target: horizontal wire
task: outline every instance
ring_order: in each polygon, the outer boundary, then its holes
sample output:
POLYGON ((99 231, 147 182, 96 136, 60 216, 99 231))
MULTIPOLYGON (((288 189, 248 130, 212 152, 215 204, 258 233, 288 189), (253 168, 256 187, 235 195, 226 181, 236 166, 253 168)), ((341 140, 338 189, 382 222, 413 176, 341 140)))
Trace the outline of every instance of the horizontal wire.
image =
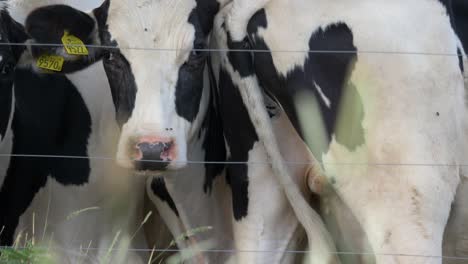
MULTIPOLYGON (((432 52, 424 52, 402 51, 391 51, 353 50, 278 50, 256 49, 214 49, 210 48, 206 49, 185 49, 163 48, 135 47, 122 47, 101 45, 83 45, 90 48, 113 49, 147 50, 150 51, 194 51, 217 52, 243 52, 266 53, 317 53, 348 54, 382 54, 405 55, 416 55, 439 56, 460 56, 460 54, 454 53, 432 52)), ((0 44, 0 46, 32 46, 55 47, 64 47, 64 44, 36 43, 15 43, 5 42, 0 44)), ((66 46, 84 46, 82 45, 72 44, 66 46)))
MULTIPOLYGON (((417 254, 395 253, 381 253, 359 252, 337 251, 335 252, 331 252, 331 254, 342 255, 358 255, 381 256, 394 256, 407 257, 430 258, 448 259, 461 260, 468 260, 468 256, 453 256, 423 255, 417 254)), ((288 254, 308 254, 314 251, 298 250, 248 250, 226 249, 201 249, 195 251, 206 253, 279 253, 277 252, 288 254)), ((77 249, 94 251, 103 250, 107 252, 120 251, 124 250, 130 252, 168 252, 175 253, 194 249, 161 249, 139 248, 133 248, 123 249, 113 248, 105 249, 107 248, 85 247, 77 248, 77 249)), ((34 249, 45 250, 49 250, 60 249, 70 251, 74 248, 56 247, 33 247, 34 249)), ((29 249, 32 247, 0 247, 0 250, 24 250, 29 249)))
MULTIPOLYGON (((119 160, 126 161, 134 161, 156 163, 167 163, 167 161, 151 160, 118 159, 109 157, 99 156, 78 156, 56 155, 15 154, 14 154, 0 154, 0 158, 5 157, 39 158, 76 159, 83 159, 100 160, 115 161, 119 160)), ((451 164, 435 163, 431 164, 419 163, 368 163, 334 162, 318 162, 319 164, 326 165, 351 166, 395 166, 434 167, 468 167, 468 164, 451 164)), ((266 161, 250 161, 246 162, 240 161, 179 161, 175 160, 171 163, 180 164, 180 163, 195 164, 215 164, 240 165, 244 164, 255 165, 269 165, 273 163, 266 161)), ((283 162, 284 164, 297 165, 310 165, 317 164, 314 162, 285 161, 284 161, 283 162)))

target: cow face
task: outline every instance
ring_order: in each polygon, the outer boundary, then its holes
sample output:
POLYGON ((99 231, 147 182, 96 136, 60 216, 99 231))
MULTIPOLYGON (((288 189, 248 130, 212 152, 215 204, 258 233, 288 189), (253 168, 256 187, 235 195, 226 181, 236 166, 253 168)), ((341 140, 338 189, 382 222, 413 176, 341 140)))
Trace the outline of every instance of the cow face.
MULTIPOLYGON (((65 70, 79 68, 103 56, 104 66, 109 80, 116 109, 117 120, 121 127, 121 136, 119 141, 117 157, 119 165, 141 171, 160 171, 168 169, 178 169, 185 166, 187 158, 187 145, 195 136, 205 112, 207 95, 204 91, 204 72, 207 53, 199 50, 206 48, 207 38, 217 6, 215 0, 181 1, 165 0, 155 1, 113 0, 107 1, 90 15, 84 16, 81 12, 65 6, 51 6, 38 9, 29 16, 26 23, 27 30, 36 39, 42 38, 42 41, 52 42, 58 36, 50 36, 51 28, 57 35, 66 30, 70 32, 90 32, 82 37, 86 43, 100 44, 113 47, 104 52, 93 53, 94 58, 79 58, 67 55, 65 70), (95 27, 88 30, 80 29, 79 16, 84 21, 96 20, 95 27), (74 17, 73 23, 64 22, 68 17, 74 17)), ((56 48, 51 51, 58 54, 63 54, 63 48, 56 48)))
POLYGON ((0 137, 2 140, 6 133, 11 118, 13 101, 13 87, 14 69, 24 48, 17 45, 15 46, 5 45, 5 43, 22 43, 26 38, 25 32, 21 26, 15 22, 5 10, 0 10, 0 43, 3 45, 0 45, 0 137))

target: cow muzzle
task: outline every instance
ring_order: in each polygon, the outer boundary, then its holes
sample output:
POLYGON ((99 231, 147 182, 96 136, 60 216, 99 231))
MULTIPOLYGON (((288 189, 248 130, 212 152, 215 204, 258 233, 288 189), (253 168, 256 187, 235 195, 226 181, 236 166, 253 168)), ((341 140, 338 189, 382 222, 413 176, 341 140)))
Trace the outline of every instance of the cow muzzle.
POLYGON ((165 139, 150 137, 143 137, 138 140, 135 146, 135 169, 139 171, 162 171, 166 170, 168 166, 171 162, 175 160, 175 145, 173 140, 169 139, 165 139))

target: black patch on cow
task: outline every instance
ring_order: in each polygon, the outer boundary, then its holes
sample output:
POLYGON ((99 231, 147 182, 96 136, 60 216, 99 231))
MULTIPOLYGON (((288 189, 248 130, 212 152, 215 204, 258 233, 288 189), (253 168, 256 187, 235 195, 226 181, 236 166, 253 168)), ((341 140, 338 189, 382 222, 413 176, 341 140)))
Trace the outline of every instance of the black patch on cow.
POLYGON ((119 46, 117 42, 111 38, 112 36, 108 29, 107 21, 110 2, 111 1, 105 0, 101 6, 93 11, 98 25, 99 37, 103 45, 108 46, 115 47, 108 50, 106 55, 103 59, 103 63, 108 79, 115 108, 116 108, 116 118, 119 125, 121 127, 128 121, 132 114, 135 104, 137 89, 137 87, 133 73, 129 62, 117 47, 119 46))
POLYGON ((468 49, 468 1, 464 0, 453 0, 453 16, 455 23, 455 30, 462 43, 464 50, 467 51, 468 49))
POLYGON ((195 39, 193 44, 193 48, 187 60, 180 68, 178 74, 178 78, 176 86, 176 96, 175 100, 177 114, 190 122, 194 121, 199 112, 200 102, 203 90, 204 82, 204 69, 206 60, 208 53, 203 50, 207 48, 206 38, 200 23, 198 14, 194 8, 189 17, 188 22, 194 26, 195 32, 195 39))
POLYGON ((171 209, 176 215, 178 217, 179 217, 179 213, 174 202, 167 189, 164 179, 161 177, 154 177, 151 183, 151 189, 156 196, 164 202, 166 202, 171 209))
POLYGON ((110 52, 110 56, 104 58, 103 63, 104 67, 109 83, 111 89, 111 93, 116 111, 116 118, 119 125, 121 127, 128 121, 132 114, 135 104, 137 88, 133 73, 130 64, 117 48, 110 52))
POLYGON ((12 158, 2 187, 0 191, 0 209, 2 213, 0 219, 0 226, 5 224, 5 229, 0 238, 1 245, 10 245, 13 239, 13 235, 20 216, 27 209, 35 195, 45 184, 49 175, 62 185, 82 185, 88 182, 90 170, 89 160, 87 156, 87 149, 88 139, 91 132, 91 118, 84 102, 77 90, 65 76, 59 75, 37 75, 28 70, 17 69, 15 76, 15 110, 12 124, 13 142, 12 158), (31 155, 76 156, 81 158, 35 157, 26 157, 20 155, 31 155))
POLYGON ((226 171, 227 180, 232 190, 232 198, 234 218, 238 221, 248 214, 248 205, 249 201, 248 192, 248 167, 247 163, 249 156, 249 151, 253 149, 254 143, 258 141, 258 137, 249 116, 246 108, 239 92, 239 88, 234 84, 229 74, 221 67, 219 75, 219 86, 221 115, 223 118, 223 125, 225 138, 230 151, 229 162, 239 162, 239 164, 228 164, 226 171))
POLYGON ((459 47, 458 49, 457 47, 457 55, 459 63, 459 67, 462 73, 464 72, 463 56, 462 52, 459 47))
POLYGON ((197 0, 196 13, 197 11, 198 15, 199 22, 203 30, 205 36, 209 36, 207 35, 211 32, 213 25, 213 21, 215 16, 219 10, 219 4, 217 1, 213 0, 197 0))
MULTIPOLYGON (((35 74, 28 70, 17 70, 15 78, 15 88, 16 104, 14 118, 16 122, 14 128, 14 142, 27 143, 28 148, 22 150, 21 154, 87 157, 88 140, 91 133, 91 116, 83 99, 73 84, 63 75, 44 74, 40 75, 35 74)), ((64 185, 82 185, 88 181, 90 169, 89 160, 85 158, 74 159, 68 158, 50 158, 51 175, 60 183, 64 185)))
MULTIPOLYGON (((277 72, 272 59, 271 53, 265 52, 255 53, 254 59, 255 71, 259 79, 261 86, 269 90, 281 104, 295 128, 304 139, 304 131, 299 122, 295 102, 295 98, 304 94, 312 95, 318 105, 325 127, 329 141, 334 133, 337 122, 339 108, 342 103, 342 96, 345 90, 356 89, 352 84, 348 83, 348 77, 352 71, 357 57, 357 50, 353 43, 353 34, 347 25, 343 23, 336 23, 317 29, 312 35, 309 41, 309 50, 338 51, 337 53, 328 52, 322 53, 311 52, 302 67, 295 67, 285 78, 277 72), (330 102, 329 108, 319 91, 319 88, 330 102)), ((265 42, 257 33, 258 27, 267 25, 267 20, 264 10, 260 10, 251 19, 248 26, 248 30, 251 37, 254 49, 270 50, 265 42)), ((346 147, 353 148, 363 143, 364 137, 356 135, 351 138, 360 140, 346 147)), ((346 94, 354 94, 355 102, 362 103, 357 93, 348 90, 346 94)), ((357 108, 357 116, 362 116, 357 108)), ((361 127, 361 120, 356 120, 361 127)), ((360 129, 355 131, 364 131, 360 129)))
MULTIPOLYGON (((211 62, 207 64, 208 68, 210 80, 210 97, 209 104, 205 118, 202 125, 202 130, 205 134, 203 144, 203 148, 205 151, 205 161, 209 161, 205 165, 205 180, 203 189, 205 193, 211 193, 213 183, 216 177, 221 174, 225 166, 224 161, 226 161, 226 151, 223 130, 223 125, 221 116, 218 110, 219 104, 219 96, 217 92, 217 87, 211 62)), ((212 61, 208 57, 208 62, 212 61)))
POLYGON ((241 41, 234 41, 231 36, 229 32, 225 27, 225 23, 222 26, 226 33, 227 39, 227 45, 229 50, 227 54, 230 63, 235 71, 239 73, 240 76, 244 78, 250 76, 254 74, 253 59, 252 55, 251 48, 248 38, 246 37, 241 41))

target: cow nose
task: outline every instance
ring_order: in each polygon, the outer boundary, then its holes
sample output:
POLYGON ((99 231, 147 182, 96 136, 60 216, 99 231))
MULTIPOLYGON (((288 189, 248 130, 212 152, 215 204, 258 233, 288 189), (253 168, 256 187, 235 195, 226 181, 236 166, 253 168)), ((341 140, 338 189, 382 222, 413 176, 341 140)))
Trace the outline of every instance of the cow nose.
POLYGON ((136 144, 136 152, 135 166, 137 170, 141 170, 160 171, 165 170, 169 164, 172 160, 172 152, 173 142, 168 142, 156 141, 154 142, 144 141, 136 144))

